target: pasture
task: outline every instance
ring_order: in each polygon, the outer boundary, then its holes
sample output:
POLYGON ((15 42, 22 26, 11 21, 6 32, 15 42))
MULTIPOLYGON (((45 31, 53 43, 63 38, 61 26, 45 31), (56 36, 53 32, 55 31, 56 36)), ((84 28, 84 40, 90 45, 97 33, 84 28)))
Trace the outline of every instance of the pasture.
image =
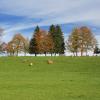
POLYGON ((100 100, 100 57, 1 57, 0 60, 0 100, 100 100), (53 63, 49 64, 48 65, 47 61, 52 59, 53 63), (32 65, 29 64, 32 63, 32 65))

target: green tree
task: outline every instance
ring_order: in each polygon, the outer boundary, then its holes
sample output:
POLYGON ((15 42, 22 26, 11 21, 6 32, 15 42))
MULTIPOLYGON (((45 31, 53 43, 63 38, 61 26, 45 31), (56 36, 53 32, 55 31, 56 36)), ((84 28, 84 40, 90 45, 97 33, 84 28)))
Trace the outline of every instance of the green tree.
POLYGON ((63 33, 60 26, 59 25, 55 26, 56 25, 51 25, 49 30, 49 34, 50 32, 53 40, 54 45, 53 52, 54 54, 55 52, 55 56, 58 52, 60 54, 64 54, 65 46, 63 33))
POLYGON ((36 35, 40 30, 39 26, 37 26, 34 31, 34 33, 32 39, 30 40, 29 47, 29 53, 31 54, 35 54, 35 56, 36 56, 38 52, 37 51, 37 46, 36 39, 36 35))
POLYGON ((100 50, 97 45, 94 49, 94 54, 99 54, 100 52, 100 50))
POLYGON ((56 53, 63 54, 64 54, 65 46, 63 33, 60 26, 58 25, 57 24, 56 28, 55 41, 56 39, 55 43, 56 53))

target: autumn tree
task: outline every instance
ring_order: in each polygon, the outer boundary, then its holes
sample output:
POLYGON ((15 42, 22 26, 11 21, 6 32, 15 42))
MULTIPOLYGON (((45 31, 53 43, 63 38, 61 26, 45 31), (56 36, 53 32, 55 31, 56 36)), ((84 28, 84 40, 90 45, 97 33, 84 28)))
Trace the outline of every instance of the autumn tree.
POLYGON ((69 35, 67 42, 67 49, 72 52, 76 57, 78 52, 79 51, 80 45, 80 30, 78 28, 74 28, 71 34, 72 35, 69 35))
POLYGON ((27 50, 28 46, 27 48, 28 44, 27 38, 26 40, 21 34, 20 34, 15 34, 13 38, 8 44, 8 52, 11 52, 14 56, 16 52, 17 57, 18 55, 18 53, 22 51, 23 52, 24 52, 26 56, 26 52, 29 50, 27 50))
POLYGON ((96 39, 91 31, 88 27, 84 26, 80 28, 80 36, 81 40, 80 43, 81 45, 80 46, 81 56, 83 56, 83 51, 84 53, 85 51, 87 56, 87 51, 90 50, 94 50, 94 46, 95 47, 97 42, 96 39))
POLYGON ((54 49, 54 43, 51 35, 48 31, 48 33, 46 37, 47 42, 46 40, 47 44, 47 53, 48 51, 51 55, 51 57, 54 49))
POLYGON ((10 56, 14 56, 16 51, 16 48, 14 43, 12 42, 14 41, 9 41, 11 42, 8 42, 7 46, 7 50, 8 56, 10 53, 10 56))
POLYGON ((30 43, 29 50, 30 54, 35 54, 36 57, 36 54, 45 54, 46 56, 46 53, 51 53, 53 50, 53 46, 54 48, 52 37, 50 33, 46 31, 42 30, 37 26, 35 29, 32 39, 31 38, 30 43))
POLYGON ((54 47, 53 48, 51 52, 51 54, 52 56, 52 53, 55 53, 55 37, 56 29, 55 25, 51 25, 49 29, 49 33, 52 39, 54 47))
POLYGON ((43 54, 44 53, 46 57, 46 53, 50 52, 49 53, 52 51, 53 47, 53 42, 51 36, 47 31, 41 30, 36 34, 36 36, 35 37, 37 45, 36 50, 37 48, 37 52, 43 54))
POLYGON ((46 31, 40 30, 35 36, 37 46, 36 47, 38 53, 42 53, 42 55, 45 51, 46 53, 46 31))
POLYGON ((23 47, 24 53, 26 57, 26 53, 29 53, 29 39, 27 39, 29 38, 25 39, 23 47))
POLYGON ((0 52, 7 52, 7 44, 4 42, 0 44, 0 52))
POLYGON ((75 52, 76 52, 76 57, 77 55, 77 53, 80 52, 81 52, 81 56, 83 56, 83 52, 86 52, 86 56, 87 54, 88 49, 89 50, 93 50, 96 44, 96 40, 90 29, 85 26, 80 28, 75 28, 69 37, 67 43, 67 47, 70 51, 74 53, 75 52))

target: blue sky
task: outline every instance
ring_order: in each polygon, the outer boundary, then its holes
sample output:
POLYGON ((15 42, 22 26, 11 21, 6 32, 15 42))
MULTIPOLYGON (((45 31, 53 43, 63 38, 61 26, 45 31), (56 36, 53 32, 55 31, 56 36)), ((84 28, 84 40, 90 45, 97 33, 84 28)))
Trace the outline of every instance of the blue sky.
POLYGON ((19 33, 23 34, 26 37, 31 38, 32 35, 34 30, 34 27, 38 25, 42 28, 48 30, 49 26, 52 24, 60 24, 65 35, 65 39, 68 36, 74 27, 87 25, 86 26, 90 27, 94 34, 95 34, 98 41, 100 44, 100 10, 100 0, 0 0, 0 27, 1 27, 5 30, 4 33, 2 40, 6 42, 10 41, 14 34, 19 33))

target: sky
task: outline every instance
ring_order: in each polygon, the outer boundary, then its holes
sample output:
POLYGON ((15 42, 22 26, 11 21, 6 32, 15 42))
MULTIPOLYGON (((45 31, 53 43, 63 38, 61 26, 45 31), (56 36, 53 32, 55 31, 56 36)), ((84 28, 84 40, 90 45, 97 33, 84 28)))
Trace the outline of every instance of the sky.
POLYGON ((14 34, 19 33, 30 39, 32 37, 34 30, 34 28, 38 25, 43 29, 48 30, 50 25, 53 24, 60 24, 64 33, 66 39, 71 32, 74 27, 86 26, 90 28, 92 28, 91 29, 93 33, 96 37, 98 41, 98 44, 100 44, 100 0, 0 0, 0 27, 4 29, 2 40, 2 41, 9 42, 14 35, 14 34))

